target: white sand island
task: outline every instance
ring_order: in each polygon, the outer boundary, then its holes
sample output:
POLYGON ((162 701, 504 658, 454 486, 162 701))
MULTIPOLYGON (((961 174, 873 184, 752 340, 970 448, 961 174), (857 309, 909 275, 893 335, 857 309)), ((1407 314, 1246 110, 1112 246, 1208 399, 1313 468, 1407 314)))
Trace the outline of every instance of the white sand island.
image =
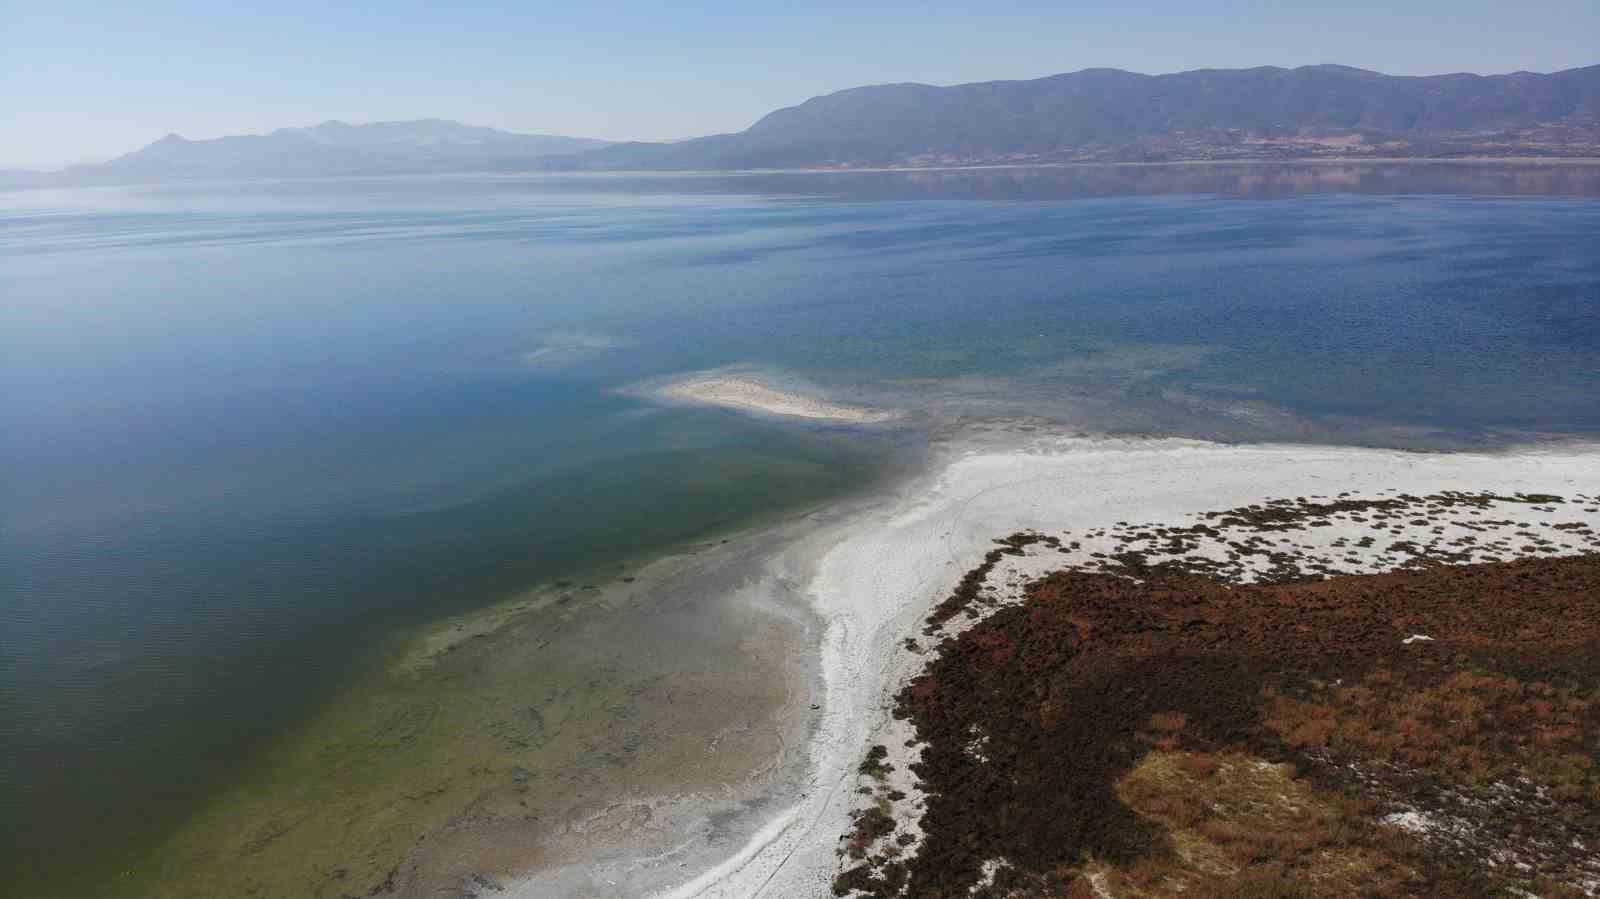
POLYGON ((655 395, 671 400, 717 406, 743 412, 815 420, 862 424, 883 423, 901 418, 904 413, 836 403, 796 392, 778 389, 754 379, 730 374, 706 374, 671 383, 654 391, 655 395))

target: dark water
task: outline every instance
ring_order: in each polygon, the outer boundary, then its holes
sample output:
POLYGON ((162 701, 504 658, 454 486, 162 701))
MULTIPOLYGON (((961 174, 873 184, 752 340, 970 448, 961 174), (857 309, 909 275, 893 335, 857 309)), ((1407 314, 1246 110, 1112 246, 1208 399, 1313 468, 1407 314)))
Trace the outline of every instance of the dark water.
POLYGON ((1594 436, 1600 427, 1600 180, 1593 167, 1410 166, 795 176, 386 180, 0 194, 0 835, 0 877, 46 876, 106 847, 136 846, 178 822, 253 752, 358 669, 374 636, 498 599, 543 579, 578 576, 867 485, 900 438, 772 425, 707 411, 659 408, 614 391, 642 378, 738 363, 811 380, 843 395, 922 410, 931 422, 988 414, 1035 414, 1093 429, 1434 446, 1482 445, 1546 434, 1594 436))

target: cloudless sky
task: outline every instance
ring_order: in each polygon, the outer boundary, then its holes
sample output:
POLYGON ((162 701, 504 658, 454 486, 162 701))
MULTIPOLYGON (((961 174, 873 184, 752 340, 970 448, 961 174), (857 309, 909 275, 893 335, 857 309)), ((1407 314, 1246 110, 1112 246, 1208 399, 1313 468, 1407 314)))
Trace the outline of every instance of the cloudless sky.
POLYGON ((830 0, 716 0, 688 6, 666 2, 454 3, 397 0, 352 4, 279 0, 275 3, 0 0, 0 167, 49 167, 119 155, 173 131, 197 139, 340 119, 352 122, 437 117, 525 132, 624 139, 669 139, 743 129, 768 111, 842 88, 899 80, 941 84, 1036 77, 1100 65, 1154 74, 1206 67, 1340 63, 1396 74, 1546 72, 1600 63, 1600 0, 1511 3, 1504 0, 1342 0, 1317 3, 1252 0, 1121 0, 959 3, 936 0, 866 4, 830 0))

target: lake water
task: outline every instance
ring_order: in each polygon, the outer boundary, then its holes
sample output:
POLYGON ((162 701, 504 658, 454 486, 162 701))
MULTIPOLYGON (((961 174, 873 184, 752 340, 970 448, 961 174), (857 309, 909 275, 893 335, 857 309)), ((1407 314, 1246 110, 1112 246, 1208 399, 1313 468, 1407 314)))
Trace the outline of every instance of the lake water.
MULTIPOLYGON (((655 557, 865 490, 917 454, 928 435, 994 416, 1039 418, 1082 430, 1448 448, 1600 433, 1600 171, 1590 166, 1224 166, 758 176, 419 178, 0 193, 0 776, 0 879, 31 895, 96 895, 241 782, 263 797, 291 787, 251 767, 311 721, 339 715, 346 688, 380 672, 418 629, 549 584, 598 585, 655 557), (649 402, 618 390, 649 378, 725 366, 915 413, 910 424, 887 433, 796 426, 649 402)), ((181 882, 170 870, 136 882, 181 882)))

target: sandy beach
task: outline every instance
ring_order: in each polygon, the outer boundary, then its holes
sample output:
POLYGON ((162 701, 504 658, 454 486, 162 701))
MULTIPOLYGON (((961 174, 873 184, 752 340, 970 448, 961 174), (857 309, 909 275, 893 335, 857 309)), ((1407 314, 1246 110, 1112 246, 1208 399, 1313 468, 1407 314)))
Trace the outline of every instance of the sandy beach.
MULTIPOLYGON (((770 820, 741 851, 691 880, 657 894, 663 898, 826 896, 832 879, 845 865, 836 853, 859 798, 857 767, 869 745, 893 746, 891 760, 902 773, 916 750, 907 750, 905 726, 888 715, 894 694, 927 660, 903 642, 920 634, 927 612, 1006 535, 1014 533, 1077 534, 1134 523, 1192 524, 1193 515, 1286 497, 1430 495, 1445 491, 1593 495, 1600 487, 1600 448, 1585 446, 1544 447, 1497 454, 1424 454, 1364 449, 1277 445, 1231 446, 1192 441, 1045 438, 1014 449, 980 448, 954 450, 923 477, 861 513, 788 549, 772 564, 805 574, 803 593, 826 624, 821 648, 822 710, 808 748, 806 786, 790 807, 770 820)), ((1351 572, 1381 570, 1387 564, 1382 547, 1360 550, 1345 548, 1354 531, 1349 523, 1333 523, 1313 538, 1351 572)), ((1010 558, 994 580, 1011 584, 1073 562, 1066 554, 1050 549, 1010 558)), ((1547 518, 1532 503, 1520 502, 1505 526, 1521 532, 1547 518)), ((1549 553, 1593 552, 1586 542, 1547 530, 1549 553)), ((1562 508, 1562 517, 1600 524, 1593 502, 1562 508)), ((1077 549, 1085 557, 1098 547, 1087 542, 1077 549)))

